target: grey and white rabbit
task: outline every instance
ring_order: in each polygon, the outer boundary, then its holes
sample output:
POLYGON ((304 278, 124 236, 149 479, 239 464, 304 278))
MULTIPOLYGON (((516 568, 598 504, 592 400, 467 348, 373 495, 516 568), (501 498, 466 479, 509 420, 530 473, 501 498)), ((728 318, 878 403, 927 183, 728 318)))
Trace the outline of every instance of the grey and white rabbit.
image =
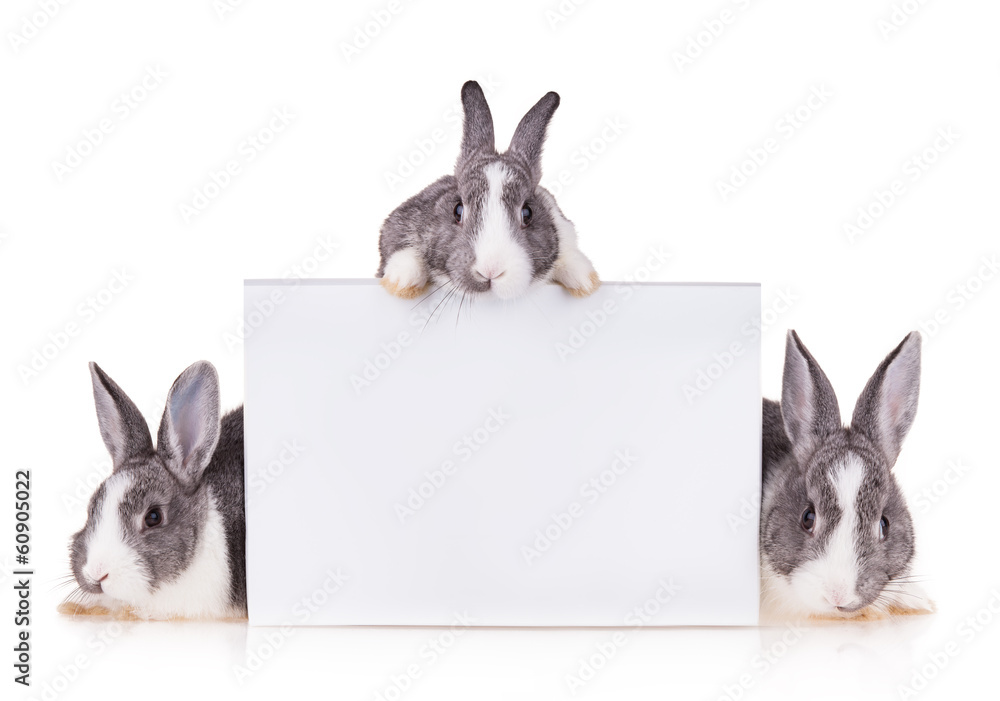
POLYGON ((892 470, 917 411, 922 341, 918 332, 911 332, 879 365, 858 399, 849 426, 843 426, 837 399, 826 375, 793 330, 787 336, 781 403, 764 399, 762 454, 763 486, 760 531, 763 618, 828 618, 877 617, 897 613, 926 612, 934 608, 909 573, 914 553, 914 530, 906 502, 892 470))
POLYGON ((70 562, 78 588, 60 609, 66 612, 124 612, 143 618, 225 618, 246 616, 243 410, 241 406, 220 418, 219 384, 216 369, 202 360, 189 367, 172 383, 154 448, 146 421, 123 390, 95 363, 90 364, 99 428, 113 462, 113 472, 97 489, 90 500, 86 525, 70 539, 70 562))
POLYGON ((400 205, 386 219, 381 228, 379 245, 381 260, 376 276, 391 294, 412 299, 424 293, 432 283, 466 294, 489 294, 501 299, 511 299, 525 294, 533 284, 555 281, 577 296, 590 295, 601 283, 589 259, 578 249, 576 229, 562 213, 550 192, 540 186, 542 149, 547 127, 561 99, 555 92, 549 92, 530 109, 517 126, 506 153, 496 152, 492 116, 481 87, 473 80, 462 87, 461 96, 464 112, 463 137, 454 175, 446 175, 400 205))

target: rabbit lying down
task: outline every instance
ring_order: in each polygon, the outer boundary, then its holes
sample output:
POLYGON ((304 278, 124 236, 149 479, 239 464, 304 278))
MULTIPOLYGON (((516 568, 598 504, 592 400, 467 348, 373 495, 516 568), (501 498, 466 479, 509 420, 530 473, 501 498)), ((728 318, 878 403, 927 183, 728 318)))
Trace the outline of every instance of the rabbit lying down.
POLYGON ((541 186, 541 154, 547 126, 560 101, 558 94, 549 91, 528 111, 517 126, 507 151, 501 154, 495 150, 493 120, 480 84, 469 80, 461 90, 464 115, 462 143, 454 174, 442 177, 397 207, 381 226, 379 245, 381 260, 376 276, 391 294, 407 299, 419 297, 432 287, 447 288, 446 294, 487 295, 506 300, 525 295, 533 286, 553 281, 565 287, 575 296, 589 296, 601 283, 589 259, 578 249, 576 229, 563 214, 551 193, 541 186))
POLYGON ((781 402, 763 400, 761 534, 761 619, 871 620, 898 615, 934 612, 934 606, 909 572, 914 554, 914 531, 905 499, 892 470, 916 413, 919 390, 921 337, 912 331, 880 364, 859 397, 849 427, 842 424, 838 403, 828 378, 794 331, 788 331, 781 402))
POLYGON ((191 618, 246 618, 243 408, 238 407, 220 418, 218 375, 212 364, 202 361, 191 365, 177 378, 169 392, 154 450, 148 426, 133 402, 94 362, 90 364, 99 428, 113 461, 112 474, 99 486, 90 500, 86 525, 70 539, 70 561, 77 588, 58 609, 65 614, 113 615, 119 618, 150 619, 191 618))

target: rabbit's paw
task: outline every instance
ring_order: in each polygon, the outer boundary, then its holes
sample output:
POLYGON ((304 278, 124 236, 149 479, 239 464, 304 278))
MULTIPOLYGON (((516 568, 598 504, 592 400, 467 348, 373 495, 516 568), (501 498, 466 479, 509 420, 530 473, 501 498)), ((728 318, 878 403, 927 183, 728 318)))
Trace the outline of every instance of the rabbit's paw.
POLYGON ((564 261, 557 261, 552 279, 567 289, 573 296, 582 298, 590 295, 598 289, 601 283, 598 275, 589 260, 583 254, 564 261))
POLYGON ((413 299, 423 294, 428 289, 428 276, 423 262, 415 250, 411 248, 405 248, 393 253, 385 265, 384 275, 381 279, 381 284, 390 294, 405 299, 413 299))
POLYGON ((69 616, 108 616, 111 612, 109 609, 100 605, 91 605, 66 601, 58 605, 57 612, 69 616))

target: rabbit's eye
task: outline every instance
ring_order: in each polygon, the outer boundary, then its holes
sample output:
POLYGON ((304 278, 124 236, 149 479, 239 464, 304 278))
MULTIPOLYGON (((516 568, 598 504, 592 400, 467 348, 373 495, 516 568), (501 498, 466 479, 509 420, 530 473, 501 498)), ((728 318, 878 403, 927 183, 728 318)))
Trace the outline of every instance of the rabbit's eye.
POLYGON ((521 215, 522 225, 527 226, 532 216, 532 211, 530 207, 524 204, 521 211, 521 215))
POLYGON ((159 507, 154 507, 147 512, 144 518, 144 523, 147 528, 153 528, 161 525, 163 521, 163 515, 159 507))
POLYGON ((454 211, 454 215, 456 223, 461 223, 464 210, 464 205, 460 202, 455 206, 454 211))
POLYGON ((813 506, 809 505, 802 514, 801 521, 802 528, 806 531, 811 533, 813 530, 815 525, 816 517, 815 511, 813 506))
POLYGON ((883 515, 879 523, 879 539, 883 540, 887 537, 889 530, 889 521, 885 515, 883 515))

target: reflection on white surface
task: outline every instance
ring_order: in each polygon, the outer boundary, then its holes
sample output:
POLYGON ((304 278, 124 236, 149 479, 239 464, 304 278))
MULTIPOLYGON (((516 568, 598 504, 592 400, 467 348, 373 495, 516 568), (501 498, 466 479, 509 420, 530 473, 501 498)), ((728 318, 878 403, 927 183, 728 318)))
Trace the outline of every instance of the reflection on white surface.
POLYGON ((798 625, 751 628, 601 628, 573 629, 469 628, 455 635, 439 627, 355 627, 251 628, 241 622, 130 622, 45 615, 36 626, 35 641, 44 641, 44 655, 36 658, 35 683, 29 698, 119 698, 143 688, 160 696, 196 689, 207 697, 273 698, 295 691, 320 693, 319 698, 368 699, 648 698, 745 699, 766 698, 968 698, 956 695, 976 689, 975 669, 995 657, 997 636, 990 607, 1000 611, 1000 595, 983 589, 979 604, 941 610, 936 614, 877 622, 798 625), (983 623, 977 633, 964 618, 979 615, 983 623), (921 687, 908 697, 901 687, 921 687))

